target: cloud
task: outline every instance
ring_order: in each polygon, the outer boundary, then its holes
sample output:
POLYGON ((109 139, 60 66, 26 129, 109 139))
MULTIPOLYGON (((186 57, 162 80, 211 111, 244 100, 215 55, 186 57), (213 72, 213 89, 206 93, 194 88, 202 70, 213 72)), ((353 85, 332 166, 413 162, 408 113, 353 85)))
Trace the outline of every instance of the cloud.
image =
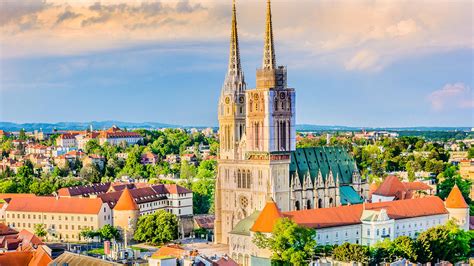
POLYGON ((63 13, 59 14, 59 15, 56 22, 58 24, 62 22, 67 20, 76 18, 82 15, 75 13, 68 10, 65 10, 63 13))
POLYGON ((474 96, 471 88, 463 83, 459 82, 457 83, 444 85, 441 89, 434 91, 428 95, 427 99, 430 101, 432 109, 436 111, 443 111, 446 107, 453 108, 465 108, 469 109, 474 108, 474 96))
MULTIPOLYGON (((440 1, 432 2, 400 0, 396 1, 317 1, 301 0, 296 4, 290 1, 273 1, 274 31, 278 53, 286 54, 296 50, 298 55, 288 58, 296 64, 303 64, 307 67, 333 65, 349 71, 376 71, 404 58, 459 49, 474 48, 471 7, 470 1, 440 1), (325 61, 318 60, 324 56, 325 61)), ((7 1, 9 13, 0 8, 0 28, 2 57, 15 58, 15 57, 76 55, 113 49, 127 49, 131 46, 136 46, 173 42, 177 44, 190 42, 211 43, 228 41, 231 10, 230 1, 204 0, 129 1, 125 0, 46 0, 28 0, 24 1, 7 1)), ((240 40, 244 42, 261 42, 263 38, 265 6, 264 2, 241 0, 237 5, 240 40)))
POLYGON ((350 59, 350 60, 345 63, 345 66, 347 70, 375 70, 379 69, 379 66, 377 65, 378 61, 378 56, 373 52, 369 50, 362 50, 358 52, 350 59))

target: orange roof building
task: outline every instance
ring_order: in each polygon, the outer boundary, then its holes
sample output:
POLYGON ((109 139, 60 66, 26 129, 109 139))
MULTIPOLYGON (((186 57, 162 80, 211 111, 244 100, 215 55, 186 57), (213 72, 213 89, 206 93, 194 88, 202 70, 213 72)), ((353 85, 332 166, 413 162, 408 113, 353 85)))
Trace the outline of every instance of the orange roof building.
MULTIPOLYGON (((429 196, 433 194, 434 191, 432 187, 422 182, 417 181, 413 182, 401 182, 397 176, 391 175, 392 176, 387 176, 384 180, 373 192, 371 191, 370 195, 372 202, 409 199, 420 197, 427 195, 429 196), (417 193, 421 191, 425 193, 417 193)), ((371 185, 371 190, 376 187, 371 185)))
POLYGON ((251 231, 255 232, 270 233, 273 231, 273 228, 276 223, 279 219, 284 217, 280 211, 276 203, 272 200, 268 201, 258 217, 253 225, 251 229, 251 231))
MULTIPOLYGON (((46 225, 47 237, 52 240, 61 240, 78 241, 82 240, 80 234, 83 229, 87 227, 95 230, 100 228, 107 224, 112 224, 113 220, 112 211, 108 204, 104 203, 100 198, 59 197, 37 196, 29 198, 14 198, 10 200, 5 210, 5 223, 11 227, 18 231, 25 229, 31 232, 34 232, 34 225, 39 221, 46 225)), ((22 233, 23 238, 38 244, 37 239, 22 233)))
MULTIPOLYGON (((326 208, 300 210, 298 211, 280 212, 274 201, 269 201, 261 212, 256 212, 237 224, 230 233, 229 254, 239 253, 238 244, 242 245, 242 241, 249 241, 246 245, 252 247, 252 232, 271 233, 276 222, 282 218, 288 218, 299 225, 317 230, 317 244, 328 245, 340 244, 346 242, 367 245, 372 245, 387 238, 393 239, 399 236, 407 236, 412 237, 434 226, 444 224, 453 217, 453 213, 445 207, 445 203, 438 196, 428 196, 428 197, 372 203, 368 203, 326 208), (247 226, 243 223, 247 221, 254 224, 247 226)), ((258 249, 259 254, 265 254, 266 250, 258 249)), ((253 251, 257 250, 254 246, 253 251)))

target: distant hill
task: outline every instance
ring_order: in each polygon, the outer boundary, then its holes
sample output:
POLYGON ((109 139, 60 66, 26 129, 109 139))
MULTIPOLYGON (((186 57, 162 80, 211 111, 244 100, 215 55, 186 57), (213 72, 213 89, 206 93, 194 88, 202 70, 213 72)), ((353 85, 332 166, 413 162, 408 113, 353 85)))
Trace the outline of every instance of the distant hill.
MULTIPOLYGON (((112 121, 92 121, 88 122, 70 122, 48 123, 24 123, 0 122, 0 129, 8 131, 18 131, 22 129, 27 131, 40 130, 47 132, 52 132, 54 129, 59 130, 82 130, 87 129, 91 126, 95 129, 101 130, 109 128, 114 125, 123 128, 133 129, 138 128, 150 129, 163 128, 193 128, 204 128, 207 126, 187 126, 154 122, 134 122, 112 121)), ((355 127, 336 125, 322 125, 300 124, 295 126, 297 131, 359 131, 363 129, 370 131, 373 130, 408 131, 471 131, 470 127, 400 127, 355 127)))
POLYGON ((329 126, 319 125, 301 124, 296 126, 297 131, 359 131, 363 129, 369 131, 379 130, 398 131, 471 131, 471 127, 429 127, 425 126, 403 127, 354 127, 335 125, 331 125, 329 126))
POLYGON ((162 128, 172 128, 183 127, 179 125, 168 124, 153 122, 145 122, 137 123, 133 122, 111 121, 93 121, 89 122, 70 122, 48 123, 25 123, 21 124, 8 122, 0 122, 0 129, 8 131, 18 131, 22 129, 27 130, 25 131, 41 130, 45 132, 51 132, 55 130, 83 130, 88 129, 91 125, 95 129, 101 130, 109 128, 115 125, 121 128, 143 128, 147 129, 162 128))

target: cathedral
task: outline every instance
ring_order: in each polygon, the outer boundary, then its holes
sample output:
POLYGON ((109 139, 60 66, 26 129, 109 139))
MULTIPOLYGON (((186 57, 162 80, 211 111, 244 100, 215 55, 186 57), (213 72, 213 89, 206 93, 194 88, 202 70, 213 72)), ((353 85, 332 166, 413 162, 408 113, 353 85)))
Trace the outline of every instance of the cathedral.
POLYGON ((282 211, 322 208, 362 203, 367 196, 369 186, 361 177, 353 158, 341 147, 324 147, 296 149, 295 108, 295 89, 287 86, 287 67, 277 65, 275 51, 270 0, 267 0, 265 32, 262 66, 256 72, 256 88, 247 88, 240 58, 235 1, 233 2, 230 48, 228 68, 218 104, 218 112, 220 147, 215 197, 215 240, 219 243, 229 244, 229 232, 233 230, 236 224, 256 211, 261 211, 269 200, 273 200, 282 211))

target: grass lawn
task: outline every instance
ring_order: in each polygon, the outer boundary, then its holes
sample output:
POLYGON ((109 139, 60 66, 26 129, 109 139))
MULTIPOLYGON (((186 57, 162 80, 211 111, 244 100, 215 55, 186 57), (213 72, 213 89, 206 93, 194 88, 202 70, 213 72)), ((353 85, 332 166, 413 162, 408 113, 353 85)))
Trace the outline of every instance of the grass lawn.
POLYGON ((130 247, 134 250, 139 250, 141 252, 146 252, 150 250, 147 249, 134 246, 130 247))
POLYGON ((86 252, 89 254, 99 255, 103 255, 105 254, 104 252, 104 248, 96 248, 98 249, 93 249, 86 252))

